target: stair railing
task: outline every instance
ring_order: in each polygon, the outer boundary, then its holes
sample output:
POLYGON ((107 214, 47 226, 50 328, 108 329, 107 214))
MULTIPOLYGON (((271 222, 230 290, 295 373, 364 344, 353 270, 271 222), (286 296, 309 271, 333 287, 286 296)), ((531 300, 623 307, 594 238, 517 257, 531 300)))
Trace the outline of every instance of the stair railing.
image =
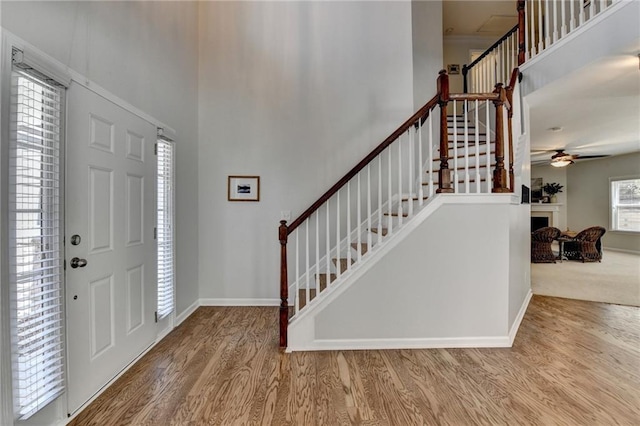
POLYGON ((518 66, 519 54, 519 25, 516 25, 491 46, 469 65, 464 65, 462 69, 463 79, 463 89, 464 93, 482 93, 489 92, 493 89, 496 82, 505 82, 509 76, 512 70, 518 66))
POLYGON ((293 318, 305 308, 317 302, 323 292, 330 289, 346 274, 350 273, 352 266, 380 248, 386 241, 423 208, 428 198, 438 193, 496 193, 513 191, 513 139, 509 133, 505 145, 505 134, 510 132, 511 124, 514 80, 518 73, 515 69, 509 86, 496 85, 493 93, 463 94, 449 94, 449 80, 445 71, 441 71, 437 81, 437 94, 410 118, 406 121, 289 225, 283 220, 279 225, 280 257, 280 347, 287 347, 287 330, 290 318, 289 291, 293 291, 293 318), (290 241, 294 244, 293 253, 288 253, 287 247, 290 241), (431 112, 440 106, 440 118, 431 112), (453 117, 446 115, 453 109, 453 117), (439 119, 440 126, 433 122, 439 119))
POLYGON ((518 10, 523 10, 525 17, 522 23, 523 41, 522 39, 523 57, 521 63, 535 57, 551 46, 613 5, 622 0, 526 0, 518 0, 518 10))

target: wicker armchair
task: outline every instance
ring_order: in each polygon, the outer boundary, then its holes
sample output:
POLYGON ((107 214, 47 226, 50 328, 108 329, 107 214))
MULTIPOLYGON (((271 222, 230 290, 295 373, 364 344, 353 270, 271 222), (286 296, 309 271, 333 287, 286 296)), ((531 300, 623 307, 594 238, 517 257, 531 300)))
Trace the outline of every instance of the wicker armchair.
POLYGON ((592 262, 596 261, 600 262, 602 258, 601 243, 600 239, 606 232, 605 228, 598 226, 590 227, 582 231, 569 241, 564 243, 564 252, 567 258, 571 260, 580 260, 584 263, 585 261, 592 262))
POLYGON ((531 261, 534 263, 556 263, 556 257, 551 248, 551 243, 561 235, 561 231, 554 227, 544 227, 532 232, 531 239, 531 261))

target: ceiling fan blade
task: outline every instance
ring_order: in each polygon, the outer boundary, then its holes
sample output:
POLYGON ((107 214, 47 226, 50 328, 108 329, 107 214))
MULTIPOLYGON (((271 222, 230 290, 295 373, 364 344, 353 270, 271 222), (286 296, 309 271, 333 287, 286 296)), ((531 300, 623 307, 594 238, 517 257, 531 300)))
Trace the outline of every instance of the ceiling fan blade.
POLYGON ((575 154, 574 159, 588 159, 599 158, 608 157, 611 155, 576 155, 575 154))

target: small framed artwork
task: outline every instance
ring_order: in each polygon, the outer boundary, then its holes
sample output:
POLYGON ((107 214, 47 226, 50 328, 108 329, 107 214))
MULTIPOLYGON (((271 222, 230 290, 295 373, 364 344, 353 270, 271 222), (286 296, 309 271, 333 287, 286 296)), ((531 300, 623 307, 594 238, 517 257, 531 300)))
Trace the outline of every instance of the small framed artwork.
POLYGON ((259 201, 260 197, 260 176, 228 176, 228 201, 259 201))
POLYGON ((451 75, 455 75, 460 74, 460 64, 448 64, 447 67, 447 73, 451 75))

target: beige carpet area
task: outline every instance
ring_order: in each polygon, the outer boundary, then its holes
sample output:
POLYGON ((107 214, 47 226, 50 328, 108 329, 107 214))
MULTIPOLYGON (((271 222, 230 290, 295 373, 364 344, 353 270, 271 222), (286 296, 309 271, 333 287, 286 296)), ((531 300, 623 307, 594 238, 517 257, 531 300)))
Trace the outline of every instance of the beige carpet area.
POLYGON ((640 255, 604 250, 602 262, 586 263, 565 260, 561 263, 551 264, 531 264, 531 276, 532 290, 534 294, 625 305, 640 306, 640 255))

